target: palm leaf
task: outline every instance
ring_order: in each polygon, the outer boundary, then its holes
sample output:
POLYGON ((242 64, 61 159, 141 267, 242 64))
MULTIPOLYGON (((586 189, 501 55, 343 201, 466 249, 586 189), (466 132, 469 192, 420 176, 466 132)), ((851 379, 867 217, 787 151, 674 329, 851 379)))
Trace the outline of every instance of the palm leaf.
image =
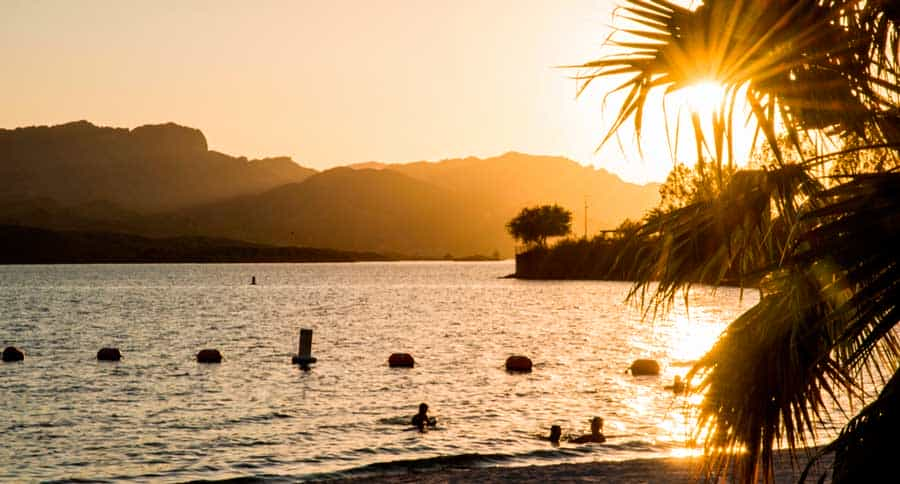
MULTIPOLYGON (((835 459, 831 479, 834 484, 873 482, 883 482, 886 477, 895 474, 896 444, 896 437, 900 431, 900 413, 895 409, 900 408, 900 372, 897 372, 885 386, 875 401, 868 405, 844 427, 837 439, 826 447, 820 454, 834 453, 835 459)), ((799 480, 803 482, 814 464, 814 459, 806 467, 799 480)))
POLYGON ((706 446, 710 453, 708 472, 718 476, 726 467, 733 466, 742 482, 756 482, 759 471, 768 479, 772 468, 773 449, 783 440, 792 448, 811 442, 814 436, 815 421, 828 417, 825 402, 837 401, 837 386, 847 388, 855 386, 853 380, 830 355, 832 343, 829 331, 822 331, 821 321, 828 313, 830 302, 818 299, 819 289, 817 281, 805 273, 785 271, 767 283, 768 292, 758 303, 729 326, 714 346, 689 373, 688 379, 700 378, 694 390, 705 394, 700 409, 698 432, 706 433, 706 446))
POLYGON ((738 283, 754 281, 775 268, 784 257, 789 238, 788 227, 795 223, 800 203, 810 200, 821 190, 821 185, 798 166, 788 166, 780 169, 737 172, 718 198, 700 201, 667 213, 656 213, 637 233, 634 242, 644 248, 624 252, 637 254, 634 260, 620 262, 619 267, 639 281, 629 294, 632 298, 646 293, 652 282, 656 282, 656 287, 649 302, 654 306, 666 307, 671 303, 679 290, 690 288, 695 283, 720 284, 727 278, 736 278, 738 283), (646 245, 647 240, 657 241, 646 245))
POLYGON ((894 373, 878 400, 851 422, 831 448, 836 452, 835 479, 849 481, 862 475, 874 455, 869 446, 885 443, 887 434, 871 427, 898 428, 885 409, 897 407, 899 349, 895 328, 900 315, 900 264, 893 250, 900 242, 900 176, 891 173, 830 180, 832 188, 826 191, 809 173, 822 159, 814 158, 789 166, 778 142, 781 124, 802 159, 801 133, 837 136, 855 143, 846 149, 892 149, 900 154, 900 5, 892 0, 707 1, 692 11, 663 0, 625 0, 621 19, 627 23, 609 43, 619 51, 580 66, 581 90, 599 78, 629 74, 630 78, 616 89, 628 93, 602 143, 631 120, 640 143, 644 106, 655 88, 668 94, 700 80, 715 79, 730 93, 712 120, 712 133, 705 133, 698 118, 692 119, 699 163, 710 153, 720 173, 726 161, 732 163, 732 115, 737 92, 744 89, 758 132, 763 132, 778 163, 774 170, 739 173, 719 195, 671 212, 654 212, 635 236, 643 245, 637 258, 619 261, 638 281, 630 296, 649 294, 653 306, 672 300, 676 292, 698 281, 719 283, 729 274, 760 277, 762 297, 759 303, 729 326, 719 341, 692 371, 704 393, 700 423, 707 432, 713 475, 734 464, 742 481, 753 483, 760 473, 769 480, 773 448, 782 440, 792 448, 810 441, 817 419, 826 418, 824 401, 840 393, 859 396, 858 371, 873 377, 894 373), (720 450, 746 448, 738 457, 720 450), (651 292, 651 280, 660 281, 651 292))

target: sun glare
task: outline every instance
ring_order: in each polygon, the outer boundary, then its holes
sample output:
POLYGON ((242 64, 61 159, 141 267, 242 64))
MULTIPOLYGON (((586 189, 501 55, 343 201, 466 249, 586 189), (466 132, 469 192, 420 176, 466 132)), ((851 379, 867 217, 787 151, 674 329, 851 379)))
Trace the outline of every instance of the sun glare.
POLYGON ((746 100, 747 86, 738 87, 733 91, 715 80, 703 80, 670 92, 660 89, 647 104, 659 103, 660 109, 649 109, 642 113, 641 153, 640 160, 648 167, 652 166, 657 172, 651 178, 664 181, 675 163, 682 163, 692 167, 697 158, 697 148, 695 128, 699 127, 704 136, 703 155, 709 159, 715 159, 715 140, 716 132, 715 115, 723 110, 725 132, 718 134, 731 137, 731 142, 723 144, 721 156, 728 162, 729 156, 737 167, 745 167, 752 151, 756 126, 751 117, 752 110, 746 100), (691 115, 696 115, 700 125, 694 125, 691 115))
POLYGON ((726 95, 726 91, 723 85, 714 81, 702 81, 686 87, 679 91, 682 106, 691 112, 700 115, 701 118, 706 118, 710 116, 719 109, 726 95))
POLYGON ((677 316, 672 330, 670 343, 671 347, 670 354, 673 361, 683 363, 695 361, 705 354, 713 345, 723 330, 723 325, 711 322, 706 318, 701 317, 689 318, 685 316, 677 316))

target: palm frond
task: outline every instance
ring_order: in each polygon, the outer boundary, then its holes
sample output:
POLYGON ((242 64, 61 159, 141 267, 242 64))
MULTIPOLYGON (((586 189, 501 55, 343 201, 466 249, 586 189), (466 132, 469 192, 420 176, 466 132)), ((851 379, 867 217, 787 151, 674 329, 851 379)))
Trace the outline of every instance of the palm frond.
MULTIPOLYGON (((780 160, 774 130, 781 120, 792 130, 832 129, 835 133, 866 134, 872 126, 884 130, 884 110, 895 105, 900 92, 897 56, 899 44, 893 5, 885 2, 832 1, 802 0, 789 2, 723 1, 708 1, 693 11, 662 0, 626 0, 620 19, 630 27, 622 27, 608 44, 618 52, 575 66, 587 71, 577 76, 581 83, 579 93, 595 80, 627 74, 630 78, 611 92, 624 91, 628 93, 600 146, 631 119, 640 144, 645 105, 651 91, 658 88, 671 92, 704 80, 714 80, 726 87, 727 97, 714 120, 711 134, 694 129, 699 144, 720 147, 730 144, 734 135, 728 113, 732 111, 741 87, 747 85, 746 96, 758 125, 762 129, 780 160)), ((717 148, 714 159, 721 164, 725 155, 731 153, 717 148)))
POLYGON ((709 455, 707 471, 715 475, 732 465, 742 482, 757 482, 758 470, 768 480, 772 467, 774 447, 783 440, 793 449, 810 442, 814 435, 815 422, 828 416, 825 403, 835 401, 842 388, 854 388, 854 381, 830 355, 834 335, 821 324, 829 312, 831 302, 819 299, 819 282, 808 274, 785 270, 768 282, 768 293, 757 304, 731 324, 713 347, 688 374, 689 379, 700 378, 695 390, 704 394, 700 409, 698 432, 706 434, 706 448, 709 455))
POLYGON ((703 200, 666 213, 657 213, 638 231, 635 241, 643 247, 633 260, 621 262, 620 267, 629 266, 624 272, 631 274, 637 282, 629 297, 645 296, 651 283, 656 282, 656 288, 649 301, 651 306, 665 306, 672 301, 678 292, 696 283, 719 284, 731 278, 739 284, 754 282, 779 266, 788 248, 791 227, 796 223, 801 204, 810 201, 822 189, 821 185, 800 167, 794 165, 772 170, 738 171, 722 192, 715 199, 703 200), (654 244, 644 244, 645 240, 656 240, 654 244))
POLYGON ((856 176, 852 179, 820 194, 819 198, 828 203, 804 216, 804 220, 814 227, 802 236, 806 249, 796 255, 796 259, 807 261, 816 260, 829 264, 833 291, 851 287, 854 295, 836 310, 833 318, 847 321, 835 348, 846 366, 855 368, 864 363, 876 365, 878 369, 895 370, 900 362, 900 342, 893 330, 900 320, 900 264, 895 249, 900 243, 900 173, 880 173, 856 176))
MULTIPOLYGON (((832 472, 832 483, 837 484, 845 484, 869 482, 882 482, 886 477, 895 474, 896 444, 897 435, 900 430, 900 414, 897 410, 900 406, 900 372, 896 372, 884 387, 876 400, 868 405, 843 428, 837 439, 823 449, 819 456, 830 453, 835 456, 832 472)), ((800 482, 804 482, 815 461, 808 464, 800 477, 800 482)))
MULTIPOLYGON (((807 159, 791 165, 778 144, 780 126, 802 159, 802 132, 838 137, 848 142, 835 156, 878 149, 900 155, 900 4, 895 0, 707 0, 693 11, 664 0, 624 0, 619 16, 625 24, 608 44, 611 53, 581 65, 581 90, 599 78, 626 78, 612 91, 626 94, 603 143, 631 120, 640 142, 643 116, 651 92, 658 89, 666 95, 701 80, 716 80, 729 93, 711 120, 712 132, 704 132, 700 118, 692 117, 699 164, 708 152, 719 170, 733 161, 732 114, 740 92, 744 92, 759 134, 764 134, 777 162, 772 170, 738 173, 719 195, 673 211, 653 213, 636 235, 644 247, 637 259, 622 261, 637 281, 630 297, 647 295, 653 281, 660 281, 649 301, 657 305, 673 299, 677 291, 699 281, 719 284, 729 275, 760 277, 761 301, 730 325, 712 349, 691 371, 704 395, 699 414, 714 475, 730 464, 737 465, 741 482, 755 482, 760 470, 768 481, 774 447, 783 440, 792 448, 809 442, 829 400, 861 394, 858 376, 864 372, 872 380, 888 381, 879 398, 848 425, 830 449, 836 452, 835 481, 865 478, 873 460, 890 461, 884 450, 898 428, 900 396, 900 342, 895 330, 900 317, 900 260, 894 252, 900 241, 900 175, 889 172, 828 180, 833 186, 825 191, 810 169, 826 158, 807 159)), ((875 162, 874 169, 886 169, 883 161, 875 162)))

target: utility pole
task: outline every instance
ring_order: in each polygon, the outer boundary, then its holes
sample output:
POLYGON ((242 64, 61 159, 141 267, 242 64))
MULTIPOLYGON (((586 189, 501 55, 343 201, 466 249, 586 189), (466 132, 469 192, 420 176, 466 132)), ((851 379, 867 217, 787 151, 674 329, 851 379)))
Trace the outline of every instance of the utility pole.
POLYGON ((588 209, 588 201, 587 203, 588 198, 586 194, 584 197, 584 239, 587 240, 587 229, 588 209))

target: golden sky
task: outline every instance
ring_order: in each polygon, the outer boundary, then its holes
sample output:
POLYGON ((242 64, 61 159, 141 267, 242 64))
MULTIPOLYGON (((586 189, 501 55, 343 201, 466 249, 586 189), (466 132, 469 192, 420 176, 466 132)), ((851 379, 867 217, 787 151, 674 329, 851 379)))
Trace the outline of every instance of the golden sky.
POLYGON ((613 112, 601 113, 602 85, 577 100, 574 72, 553 67, 596 59, 612 23, 613 0, 467 0, 125 1, 5 0, 0 3, 0 53, 4 66, 0 82, 0 127, 56 124, 84 118, 100 125, 128 127, 170 121, 203 129, 212 150, 252 157, 289 155, 302 165, 318 169, 366 161, 400 162, 470 156, 491 156, 512 150, 530 153, 560 155, 613 171, 631 182, 661 181, 672 164, 662 132, 647 138, 643 162, 627 136, 595 153, 613 112))

